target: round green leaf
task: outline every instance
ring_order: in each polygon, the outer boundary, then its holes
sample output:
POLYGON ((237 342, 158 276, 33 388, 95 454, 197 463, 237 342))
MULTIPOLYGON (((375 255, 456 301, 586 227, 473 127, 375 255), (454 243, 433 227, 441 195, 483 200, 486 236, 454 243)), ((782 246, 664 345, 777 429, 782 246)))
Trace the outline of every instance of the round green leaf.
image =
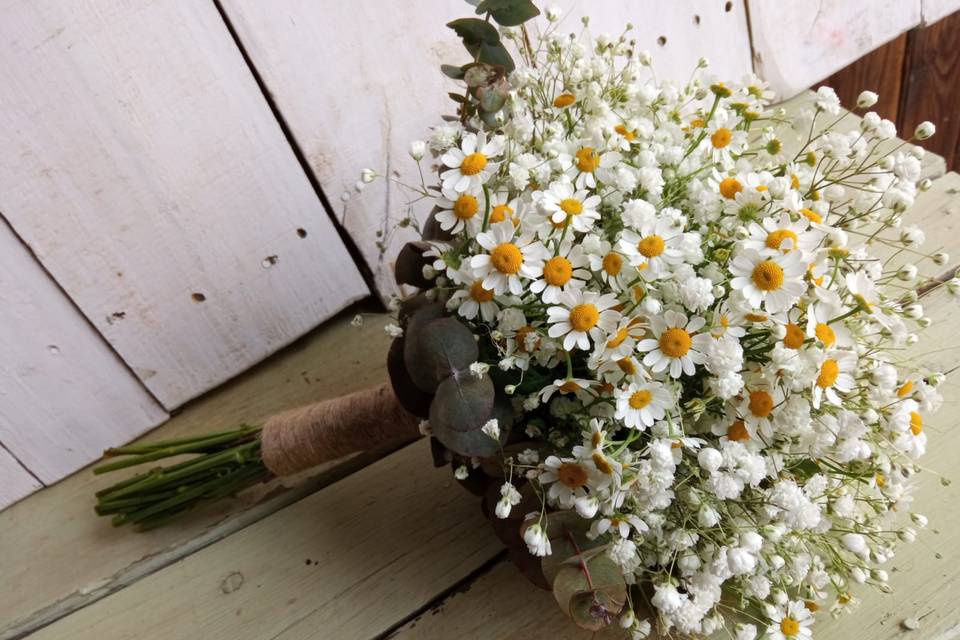
POLYGON ((478 15, 489 12, 495 21, 502 26, 509 27, 518 26, 524 22, 537 16, 541 13, 536 6, 529 0, 483 0, 477 7, 476 11, 478 15))
MULTIPOLYGON (((466 432, 479 430, 493 415, 495 396, 494 385, 489 376, 485 374, 479 378, 469 373, 458 373, 448 377, 438 385, 430 410, 430 420, 431 428, 440 441, 449 447, 439 434, 448 431, 466 432)), ((484 437, 490 438, 481 432, 484 437)))
MULTIPOLYGON (((428 393, 435 393, 439 384, 457 371, 464 370, 478 359, 479 349, 472 333, 467 327, 454 318, 446 317, 436 319, 422 320, 428 307, 415 313, 408 324, 404 348, 404 361, 411 378, 420 389, 428 393)), ((490 408, 492 408, 492 381, 491 384, 490 408)))
POLYGON ((432 262, 432 258, 425 258, 423 254, 432 247, 428 242, 420 241, 406 243, 399 252, 395 264, 395 279, 398 285, 405 284, 423 289, 430 288, 433 283, 423 275, 423 267, 432 262))
POLYGON ((429 417, 429 409, 432 399, 432 395, 424 392, 415 385, 408 373, 403 359, 404 345, 404 339, 402 336, 394 339, 388 352, 387 365, 388 372, 394 393, 402 406, 411 413, 422 418, 429 417))

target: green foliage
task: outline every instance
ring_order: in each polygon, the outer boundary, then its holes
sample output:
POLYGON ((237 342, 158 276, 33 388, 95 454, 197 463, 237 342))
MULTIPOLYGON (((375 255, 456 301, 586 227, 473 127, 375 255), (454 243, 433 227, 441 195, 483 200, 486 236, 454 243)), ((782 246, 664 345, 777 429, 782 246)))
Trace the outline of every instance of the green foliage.
POLYGON ((430 243, 423 241, 407 242, 399 252, 395 264, 395 279, 398 285, 404 284, 424 289, 429 288, 433 283, 423 275, 423 267, 430 263, 432 259, 424 257, 424 253, 431 248, 430 243))
POLYGON ((493 382, 486 374, 480 377, 467 373, 448 377, 439 384, 430 410, 430 424, 435 434, 444 430, 464 432, 479 430, 493 416, 495 393, 493 382))
POLYGON ((458 320, 448 317, 433 319, 429 316, 436 310, 431 306, 416 312, 409 322, 405 338, 404 353, 404 362, 412 380, 423 392, 434 393, 440 384, 450 376, 466 369, 478 359, 479 351, 472 332, 458 320))
POLYGON ((461 38, 466 49, 476 62, 502 66, 508 72, 513 71, 515 65, 509 53, 500 40, 499 34, 494 26, 487 22, 476 18, 461 18, 446 24, 461 38))
POLYGON ((531 0, 482 0, 477 6, 476 12, 479 16, 487 12, 500 26, 511 27, 517 26, 537 16, 541 13, 531 0))

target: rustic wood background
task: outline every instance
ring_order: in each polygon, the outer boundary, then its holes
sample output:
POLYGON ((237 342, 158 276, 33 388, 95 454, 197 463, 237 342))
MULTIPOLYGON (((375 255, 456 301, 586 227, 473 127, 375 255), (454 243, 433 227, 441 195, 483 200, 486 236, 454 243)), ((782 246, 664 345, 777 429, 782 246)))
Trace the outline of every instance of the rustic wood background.
MULTIPOLYGON (((364 166, 411 177, 416 168, 406 155, 407 146, 450 108, 439 63, 463 61, 459 43, 443 22, 470 13, 463 0, 425 0, 385 13, 382 0, 352 0, 348 9, 333 0, 100 0, 93 2, 6 0, 0 6, 0 278, 0 508, 87 465, 106 447, 128 441, 161 423, 187 403, 299 338, 361 298, 393 294, 390 259, 407 237, 398 233, 382 254, 374 236, 408 213, 403 194, 381 182, 343 203, 364 166)), ((658 77, 685 81, 700 57, 708 57, 717 76, 738 79, 755 70, 786 99, 830 75, 848 104, 863 87, 882 94, 881 111, 908 131, 921 119, 935 120, 940 131, 927 145, 955 165, 958 159, 958 14, 958 0, 680 0, 560 0, 567 30, 580 30, 580 16, 589 11, 591 33, 619 33, 628 21, 639 46, 652 52, 658 77), (837 71, 875 48, 862 63, 837 71)))

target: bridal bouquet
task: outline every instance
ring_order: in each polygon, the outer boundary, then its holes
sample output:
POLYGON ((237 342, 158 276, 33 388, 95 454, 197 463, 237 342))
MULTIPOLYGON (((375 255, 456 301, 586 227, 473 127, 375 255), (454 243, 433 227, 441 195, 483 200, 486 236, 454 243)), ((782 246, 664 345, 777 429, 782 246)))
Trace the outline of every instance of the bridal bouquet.
MULTIPOLYGON (((484 509, 516 564, 534 583, 552 590, 562 611, 585 630, 619 624, 637 639, 654 634, 706 635, 722 629, 737 640, 809 638, 818 611, 838 613, 854 606, 856 584, 888 589, 884 562, 927 521, 911 511, 909 485, 926 446, 924 419, 939 406, 938 375, 921 371, 901 355, 928 323, 916 291, 940 284, 919 275, 925 261, 943 266, 946 255, 922 251, 924 233, 904 222, 904 213, 928 182, 920 180, 920 148, 895 143, 895 126, 869 111, 858 122, 842 110, 834 91, 822 87, 808 109, 791 118, 769 105, 774 95, 756 76, 735 84, 708 77, 704 60, 685 86, 655 79, 648 56, 630 38, 561 34, 558 12, 549 9, 543 30, 531 34, 526 22, 540 13, 528 0, 483 0, 475 16, 450 23, 473 60, 442 71, 458 82, 457 113, 434 126, 428 141, 410 145, 421 181, 403 186, 433 208, 422 227, 412 215, 400 223, 423 237, 404 246, 396 262, 397 281, 422 290, 396 302, 388 367, 391 375, 359 437, 346 428, 365 405, 354 397, 349 411, 336 412, 333 438, 328 416, 298 414, 268 425, 181 444, 178 451, 224 458, 198 470, 191 497, 217 497, 274 474, 309 466, 310 460, 291 463, 312 439, 338 455, 394 436, 431 435, 437 464, 451 463, 456 477, 482 497, 484 509)), ((191 473, 177 471, 180 481, 145 475, 102 493, 100 510, 128 523, 168 516, 166 493, 191 473)), ((164 456, 144 447, 112 451, 150 460, 164 456)), ((865 90, 856 107, 870 108, 877 95, 865 90)), ((932 136, 933 126, 924 122, 914 137, 932 136)), ((382 177, 368 169, 362 183, 382 177)))

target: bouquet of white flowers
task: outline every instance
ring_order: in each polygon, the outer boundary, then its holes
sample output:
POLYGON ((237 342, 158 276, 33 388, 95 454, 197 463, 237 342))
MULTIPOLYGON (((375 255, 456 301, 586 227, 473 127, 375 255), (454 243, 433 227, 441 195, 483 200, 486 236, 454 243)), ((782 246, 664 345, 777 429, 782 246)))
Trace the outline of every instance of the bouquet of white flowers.
MULTIPOLYGON (((150 527, 190 505, 317 461, 418 431, 432 436, 437 464, 452 463, 456 477, 484 498, 484 509, 516 563, 536 584, 552 590, 561 608, 577 625, 593 631, 617 622, 638 639, 654 633, 709 634, 724 627, 737 640, 809 638, 816 611, 840 612, 855 602, 851 587, 863 583, 887 589, 883 565, 926 519, 910 512, 909 483, 926 445, 924 418, 939 407, 938 375, 917 370, 901 354, 927 323, 916 292, 944 284, 919 275, 925 261, 945 265, 946 255, 921 251, 923 232, 902 222, 905 211, 929 181, 920 180, 921 149, 896 143, 894 125, 869 111, 852 127, 833 90, 821 87, 812 106, 793 118, 769 106, 774 95, 756 76, 734 85, 707 77, 703 60, 685 86, 655 80, 649 54, 636 49, 626 30, 619 38, 564 35, 552 10, 542 31, 531 35, 525 23, 540 13, 528 0, 483 0, 475 17, 451 22, 473 61, 442 70, 464 86, 452 96, 459 112, 434 127, 428 142, 413 142, 410 153, 419 168, 420 184, 401 184, 434 207, 422 228, 412 215, 400 224, 421 231, 422 240, 406 244, 396 262, 397 281, 422 290, 398 302, 388 365, 393 385, 329 411, 321 407, 232 433, 111 451, 135 456, 108 469, 186 452, 204 454, 169 470, 153 471, 100 493, 100 512, 150 527)), ((878 96, 865 90, 856 107, 869 108, 878 96)), ((930 137, 934 126, 924 122, 914 137, 930 137)), ((361 185, 382 177, 367 169, 361 185)))
MULTIPOLYGON (((926 446, 924 416, 938 408, 937 378, 917 370, 898 355, 926 322, 915 292, 923 260, 943 265, 947 256, 922 252, 923 232, 901 221, 917 193, 922 149, 893 144, 895 125, 870 112, 851 130, 833 90, 821 87, 812 107, 792 119, 769 106, 773 94, 756 76, 733 85, 704 76, 705 60, 686 86, 654 81, 649 57, 624 36, 592 39, 559 33, 554 19, 533 42, 525 29, 502 31, 521 53, 518 68, 482 54, 500 35, 487 21, 467 19, 451 23, 476 59, 444 72, 465 82, 458 115, 435 127, 428 143, 413 143, 411 153, 429 179, 405 187, 435 205, 420 242, 407 245, 397 263, 398 279, 427 291, 399 306, 406 345, 391 368, 401 399, 427 394, 430 433, 453 455, 458 478, 487 478, 487 507, 515 558, 556 595, 561 608, 581 626, 594 630, 618 620, 639 639, 651 631, 708 634, 726 625, 736 638, 806 638, 818 609, 843 610, 852 603, 851 585, 865 582, 885 589, 886 574, 880 567, 914 531, 894 516, 909 509, 908 483, 926 446), (423 158, 426 145, 437 164, 423 158)), ((858 108, 876 103, 876 94, 863 92, 858 108)), ((933 133, 927 122, 914 134, 921 139, 933 133)))

